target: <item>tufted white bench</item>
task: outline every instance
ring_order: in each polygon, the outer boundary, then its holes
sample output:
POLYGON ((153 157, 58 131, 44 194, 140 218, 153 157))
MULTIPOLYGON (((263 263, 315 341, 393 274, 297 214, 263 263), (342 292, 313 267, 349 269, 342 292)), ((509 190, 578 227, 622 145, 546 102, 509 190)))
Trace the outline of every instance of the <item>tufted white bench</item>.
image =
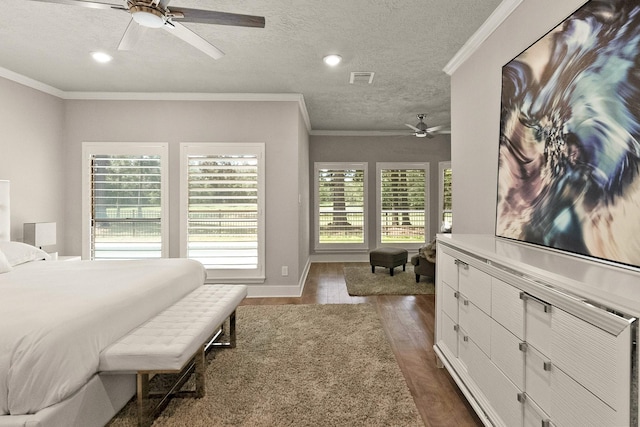
POLYGON ((164 408, 169 399, 186 381, 194 368, 196 376, 196 397, 202 397, 205 393, 205 350, 210 344, 231 347, 235 347, 235 310, 247 294, 247 285, 202 285, 168 308, 103 350, 100 356, 99 371, 124 373, 128 372, 137 373, 137 400, 139 425, 146 426, 151 424, 156 414, 164 408), (150 376, 160 373, 180 373, 178 380, 155 408, 148 408, 150 376), (213 343, 220 334, 227 317, 229 321, 229 343, 213 343))

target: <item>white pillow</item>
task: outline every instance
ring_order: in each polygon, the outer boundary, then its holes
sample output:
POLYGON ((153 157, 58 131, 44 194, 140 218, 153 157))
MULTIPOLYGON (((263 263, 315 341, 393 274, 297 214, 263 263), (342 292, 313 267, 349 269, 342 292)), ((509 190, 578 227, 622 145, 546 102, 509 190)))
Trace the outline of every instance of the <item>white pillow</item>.
POLYGON ((12 270, 12 267, 9 262, 5 254, 1 251, 0 252, 0 274, 8 272, 12 270))
POLYGON ((20 242, 14 242, 2 241, 0 244, 0 251, 4 253, 11 267, 31 261, 42 260, 49 260, 50 258, 49 254, 36 247, 20 242))

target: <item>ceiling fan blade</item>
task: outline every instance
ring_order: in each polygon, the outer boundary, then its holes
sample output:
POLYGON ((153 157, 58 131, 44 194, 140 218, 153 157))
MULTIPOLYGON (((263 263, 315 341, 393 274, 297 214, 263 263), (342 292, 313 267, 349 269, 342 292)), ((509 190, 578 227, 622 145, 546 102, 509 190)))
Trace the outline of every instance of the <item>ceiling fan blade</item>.
POLYGON ((215 59, 218 59, 224 56, 224 52, 223 52, 196 34, 179 23, 172 22, 162 27, 167 31, 208 55, 215 59))
POLYGON ((428 133, 439 134, 450 134, 451 132, 450 127, 443 125, 439 125, 441 126, 436 126, 429 128, 426 130, 428 133))
POLYGON ((105 3, 92 1, 80 0, 30 0, 32 1, 36 1, 48 3, 52 3, 69 5, 78 6, 97 9, 118 9, 128 11, 128 9, 121 4, 105 3))
POLYGON ((171 7, 171 13, 179 14, 183 14, 183 17, 177 16, 182 22, 197 23, 250 27, 265 28, 265 18, 260 16, 247 15, 205 10, 185 8, 176 7, 176 11, 171 7))
POLYGON ((146 31, 147 27, 140 25, 131 19, 126 30, 122 37, 118 46, 118 50, 127 51, 132 50, 146 31))
POLYGON ((405 124, 406 126, 410 128, 416 132, 421 133, 419 132, 423 132, 424 131, 414 126, 409 124, 405 124))

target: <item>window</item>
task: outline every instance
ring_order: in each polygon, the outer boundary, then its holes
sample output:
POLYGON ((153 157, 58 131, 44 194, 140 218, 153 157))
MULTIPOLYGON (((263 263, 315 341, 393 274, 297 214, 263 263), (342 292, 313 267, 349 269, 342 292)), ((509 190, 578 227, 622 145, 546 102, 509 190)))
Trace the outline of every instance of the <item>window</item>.
POLYGON ((439 162, 439 204, 440 232, 450 232, 452 228, 452 175, 451 162, 439 162))
POLYGON ((139 259, 163 257, 167 255, 167 235, 166 192, 167 188, 166 163, 168 149, 166 144, 104 143, 83 143, 83 257, 90 259, 139 259))
POLYGON ((424 243, 429 228, 428 217, 428 184, 429 168, 427 163, 377 163, 377 186, 378 216, 379 220, 377 236, 378 244, 401 244, 407 247, 413 247, 424 243))
POLYGON ((365 163, 316 163, 314 169, 315 176, 316 250, 355 250, 367 248, 367 233, 366 214, 367 210, 366 185, 367 168, 365 163))
POLYGON ((251 278, 264 280, 264 144, 189 143, 181 145, 181 252, 183 256, 202 262, 215 278, 251 278))

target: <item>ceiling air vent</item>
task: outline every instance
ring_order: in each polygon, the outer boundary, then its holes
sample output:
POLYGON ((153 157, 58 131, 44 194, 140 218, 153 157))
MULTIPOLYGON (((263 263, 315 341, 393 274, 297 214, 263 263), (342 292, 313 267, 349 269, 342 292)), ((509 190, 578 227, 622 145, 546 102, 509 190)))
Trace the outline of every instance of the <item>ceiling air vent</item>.
POLYGON ((351 72, 350 75, 350 84, 372 84, 375 73, 376 72, 351 72))

